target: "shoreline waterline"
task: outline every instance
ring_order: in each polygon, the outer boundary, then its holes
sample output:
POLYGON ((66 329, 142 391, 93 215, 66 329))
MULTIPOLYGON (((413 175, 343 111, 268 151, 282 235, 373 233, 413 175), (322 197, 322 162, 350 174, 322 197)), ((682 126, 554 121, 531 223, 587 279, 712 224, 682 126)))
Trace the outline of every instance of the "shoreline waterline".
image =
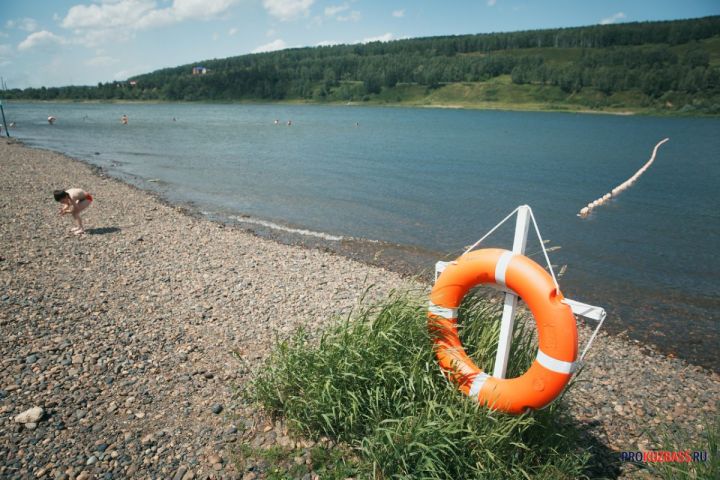
POLYGON ((14 99, 9 102, 29 104, 103 105, 224 105, 263 106, 267 105, 282 106, 353 107, 427 109, 451 110, 489 111, 528 113, 549 113, 572 114, 605 115, 624 117, 634 116, 666 118, 704 118, 715 119, 720 118, 720 114, 706 114, 695 112, 689 112, 666 111, 655 109, 641 109, 623 108, 618 110, 614 109, 595 109, 569 104, 550 104, 546 105, 530 103, 525 104, 489 103, 449 104, 420 103, 364 102, 316 102, 301 100, 273 101, 251 100, 238 100, 234 101, 222 100, 175 101, 145 100, 55 100, 14 99))
MULTIPOLYGON (((363 244, 361 239, 381 240, 391 244, 379 255, 386 266, 397 269, 386 253, 396 251, 413 261, 412 273, 429 271, 437 260, 456 257, 461 247, 472 243, 519 204, 531 205, 545 235, 560 249, 550 257, 558 267, 568 265, 560 286, 568 297, 607 308, 607 328, 617 332, 627 328, 629 336, 718 371, 720 366, 714 347, 720 340, 720 301, 713 281, 720 259, 707 250, 696 250, 695 231, 711 242, 720 237, 717 214, 711 207, 715 188, 711 180, 719 167, 711 161, 720 150, 720 143, 711 136, 718 124, 716 120, 478 111, 450 109, 358 108, 313 106, 164 104, 142 105, 15 105, 11 111, 20 121, 15 133, 29 145, 52 149, 105 168, 107 172, 179 204, 186 204, 223 219, 243 215, 289 228, 358 240, 357 246, 341 245, 351 256, 380 246, 363 244), (632 166, 645 160, 660 131, 673 137, 652 171, 629 194, 610 201, 606 210, 582 219, 575 216, 579 205, 627 177, 632 166), (277 119, 292 119, 292 127, 274 124, 277 119), (52 127, 45 121, 49 112, 59 119, 52 127), (127 126, 118 121, 125 113, 131 118, 127 126), (418 257, 416 248, 430 251, 418 257), (668 335, 683 330, 687 335, 668 335)), ((513 240, 504 227, 486 245, 506 248, 513 240)), ((529 256, 540 249, 535 238, 531 238, 529 256)), ((374 254, 367 253, 371 263, 377 264, 374 254)), ((266 227, 246 225, 255 231, 266 227)))
MULTIPOLYGON (((182 212, 195 218, 237 228, 257 237, 282 244, 333 253, 368 266, 393 272, 413 281, 419 281, 428 286, 432 283, 434 263, 440 260, 449 261, 461 254, 461 250, 445 253, 426 249, 419 246, 398 244, 384 241, 331 234, 320 231, 313 231, 301 226, 275 220, 240 213, 214 212, 207 211, 192 202, 174 201, 170 199, 161 191, 152 189, 154 181, 125 174, 119 175, 111 170, 82 159, 48 148, 29 146, 17 139, 13 140, 28 148, 54 152, 85 165, 98 175, 110 177, 143 193, 172 208, 179 208, 182 212)), ((714 368, 706 362, 696 362, 692 359, 676 353, 672 347, 640 340, 633 338, 632 332, 635 327, 631 324, 615 323, 611 320, 603 326, 606 332, 635 343, 653 354, 671 358, 680 358, 688 363, 716 373, 720 373, 720 366, 714 368)))

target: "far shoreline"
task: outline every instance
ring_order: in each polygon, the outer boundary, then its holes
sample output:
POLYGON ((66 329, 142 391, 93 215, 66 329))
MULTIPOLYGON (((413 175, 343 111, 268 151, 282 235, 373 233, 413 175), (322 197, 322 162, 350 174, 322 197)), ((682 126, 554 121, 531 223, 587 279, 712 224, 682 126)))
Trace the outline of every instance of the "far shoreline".
POLYGON ((456 103, 449 104, 435 103, 360 101, 319 102, 300 100, 280 100, 276 101, 254 100, 179 100, 175 101, 157 100, 124 100, 120 99, 98 100, 74 100, 66 99, 48 100, 26 99, 5 99, 4 106, 12 102, 31 104, 77 104, 100 105, 159 105, 182 104, 232 105, 293 106, 297 105, 308 106, 349 107, 370 107, 436 109, 490 111, 525 112, 607 115, 616 116, 638 116, 672 118, 720 118, 720 115, 694 112, 680 112, 668 110, 644 109, 627 107, 620 109, 591 109, 570 104, 500 103, 489 102, 460 104, 456 103))

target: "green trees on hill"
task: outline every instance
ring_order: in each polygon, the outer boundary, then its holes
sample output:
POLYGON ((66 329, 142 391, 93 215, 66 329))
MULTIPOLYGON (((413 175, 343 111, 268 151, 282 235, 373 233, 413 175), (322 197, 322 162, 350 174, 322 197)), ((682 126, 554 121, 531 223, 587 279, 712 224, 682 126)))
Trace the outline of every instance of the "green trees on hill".
POLYGON ((274 100, 355 101, 372 99, 407 85, 425 87, 427 93, 451 83, 483 82, 508 74, 516 86, 534 85, 556 87, 570 96, 588 89, 608 97, 620 92, 633 92, 650 102, 680 95, 687 101, 698 100, 708 105, 720 104, 720 68, 710 60, 720 57, 720 16, 689 20, 637 23, 503 33, 422 38, 364 44, 292 49, 199 62, 210 71, 204 75, 192 75, 193 64, 160 70, 133 78, 126 82, 101 83, 94 87, 69 87, 14 90, 6 93, 9 98, 107 100, 112 99, 190 101, 274 100))
POLYGON ((552 65, 546 63, 541 56, 525 57, 512 70, 512 81, 517 84, 547 84, 559 86, 566 93, 577 93, 584 87, 592 87, 607 95, 621 91, 636 89, 655 99, 671 90, 693 94, 700 92, 717 92, 720 88, 720 69, 710 66, 709 53, 698 45, 693 45, 682 57, 664 46, 651 46, 598 49, 583 49, 580 60, 571 64, 552 65))

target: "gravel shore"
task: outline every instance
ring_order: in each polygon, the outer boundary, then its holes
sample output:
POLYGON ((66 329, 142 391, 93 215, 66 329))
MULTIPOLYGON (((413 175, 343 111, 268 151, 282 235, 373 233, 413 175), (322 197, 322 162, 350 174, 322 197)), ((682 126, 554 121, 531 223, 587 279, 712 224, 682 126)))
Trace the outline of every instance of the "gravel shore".
MULTIPOLYGON (((394 273, 319 250, 279 244, 244 231, 199 218, 68 157, 1 139, 0 166, 4 179, 0 199, 0 414, 0 478, 247 478, 262 478, 262 467, 234 460, 238 443, 247 441, 254 446, 296 445, 280 423, 272 423, 250 406, 235 401, 237 391, 276 340, 302 325, 317 332, 334 316, 350 312, 363 297, 382 298, 392 288, 423 290, 428 288, 394 273), (83 216, 87 234, 78 237, 71 234, 72 218, 58 216, 52 189, 79 187, 91 192, 96 199, 83 216)), ((665 358, 624 339, 600 334, 587 358, 587 365, 569 395, 572 415, 609 451, 653 449, 651 432, 665 424, 696 438, 703 427, 702 418, 719 414, 720 376, 676 359, 665 358)), ((622 464, 621 476, 640 475, 622 464)), ((583 345, 589 329, 580 327, 583 345)))

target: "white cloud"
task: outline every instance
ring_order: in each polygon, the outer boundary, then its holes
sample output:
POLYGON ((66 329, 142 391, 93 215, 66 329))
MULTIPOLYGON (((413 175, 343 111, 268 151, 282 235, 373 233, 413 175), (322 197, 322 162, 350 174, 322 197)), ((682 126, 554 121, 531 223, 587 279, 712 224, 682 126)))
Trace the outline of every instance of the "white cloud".
MULTIPOLYGON (((350 5, 346 2, 339 5, 333 5, 329 6, 324 9, 324 15, 327 17, 335 17, 336 20, 341 22, 350 21, 359 21, 362 17, 360 12, 355 10, 349 12, 343 15, 339 15, 340 13, 348 11, 350 9, 350 5)), ((323 23, 321 17, 316 17, 316 22, 319 24, 323 23)))
POLYGON ((325 40, 320 42, 319 42, 315 45, 318 46, 327 46, 338 45, 342 43, 334 40, 325 40))
POLYGON ((125 80, 130 77, 144 73, 150 71, 152 67, 148 65, 139 65, 129 69, 122 70, 117 72, 113 75, 113 80, 117 81, 120 80, 125 80))
POLYGON ((382 35, 377 36, 373 37, 369 37, 362 40, 361 43, 380 42, 386 42, 390 41, 394 39, 394 35, 393 34, 388 32, 382 35))
POLYGON ((23 51, 39 47, 50 47, 67 43, 64 38, 45 30, 39 32, 35 32, 30 35, 18 45, 18 50, 23 51))
POLYGON ((492 7, 496 5, 497 1, 498 0, 487 0, 487 6, 492 7))
POLYGON ((274 51, 283 49, 287 46, 285 42, 281 39, 277 39, 267 44, 262 45, 251 51, 251 53, 258 53, 274 51))
POLYGON ((404 17, 405 13, 405 10, 403 9, 399 10, 396 10, 392 12, 392 16, 397 18, 401 18, 404 17))
POLYGON ((238 3, 238 0, 174 0, 173 4, 170 8, 173 12, 180 20, 193 19, 203 19, 215 17, 228 11, 234 4, 238 3))
POLYGON ((116 3, 97 5, 98 4, 84 5, 76 5, 70 8, 67 14, 60 24, 65 28, 72 29, 105 29, 111 27, 127 27, 138 23, 149 14, 154 11, 155 3, 153 0, 124 0, 116 3))
POLYGON ((333 17, 339 13, 349 9, 350 8, 349 4, 345 3, 344 3, 340 5, 334 5, 326 7, 324 11, 325 16, 333 17))
POLYGON ((238 33, 238 29, 236 28, 230 28, 228 32, 229 37, 230 36, 233 36, 237 34, 238 33))
POLYGON ((98 56, 93 58, 86 61, 85 64, 89 66, 104 67, 112 65, 117 63, 118 61, 117 59, 107 56, 98 56))
POLYGON ((263 5, 269 14, 283 21, 288 21, 300 17, 308 17, 310 8, 316 0, 263 0, 263 5))
POLYGON ((29 32, 33 32, 39 29, 38 24, 36 20, 31 18, 24 18, 17 20, 8 20, 6 23, 6 28, 17 28, 24 31, 29 32))
POLYGON ((618 21, 623 19, 627 17, 626 16, 623 12, 619 12, 614 14, 609 17, 603 19, 598 22, 602 25, 612 24, 617 22, 618 21))
POLYGON ((205 20, 218 17, 224 14, 240 0, 174 0, 171 6, 164 8, 157 8, 156 0, 115 0, 104 2, 100 4, 78 5, 71 7, 61 24, 65 28, 74 30, 76 34, 92 32, 103 32, 123 30, 130 30, 134 31, 159 27, 188 20, 205 20))
POLYGON ((336 20, 339 21, 343 22, 350 21, 359 21, 362 17, 360 12, 358 11, 351 11, 349 14, 345 15, 340 15, 336 17, 336 20))

